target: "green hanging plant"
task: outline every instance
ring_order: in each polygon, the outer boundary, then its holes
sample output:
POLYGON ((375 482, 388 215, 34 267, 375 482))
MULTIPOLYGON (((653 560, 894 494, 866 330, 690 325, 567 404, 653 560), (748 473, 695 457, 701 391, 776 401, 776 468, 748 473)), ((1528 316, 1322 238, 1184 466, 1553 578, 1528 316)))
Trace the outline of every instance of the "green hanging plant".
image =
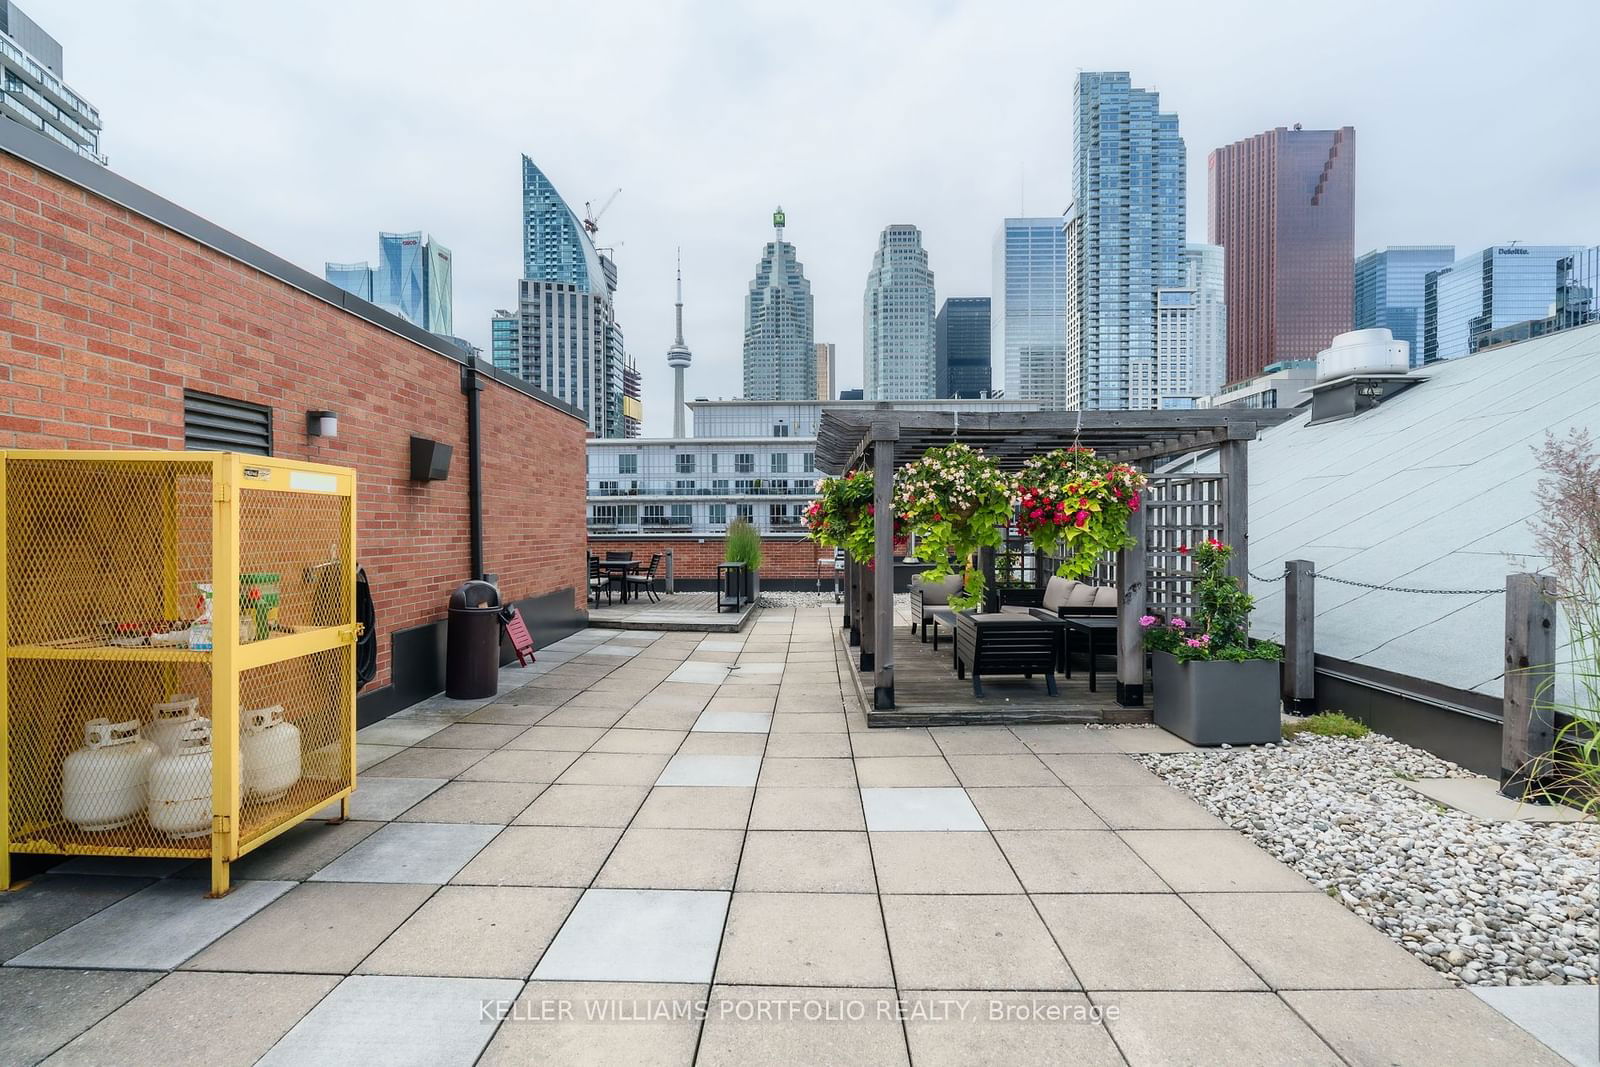
POLYGON ((809 537, 817 543, 844 549, 857 563, 870 563, 874 555, 874 480, 871 473, 852 471, 845 475, 824 477, 817 482, 816 488, 819 498, 807 507, 805 514, 809 537))
POLYGON ((902 468, 897 475, 894 490, 895 511, 905 528, 917 538, 919 556, 931 564, 924 578, 937 582, 960 568, 964 576, 963 592, 950 597, 950 604, 961 611, 981 603, 984 591, 983 572, 972 565, 972 556, 981 548, 1002 546, 1004 529, 1012 519, 1015 497, 1013 483, 990 457, 966 445, 956 443, 928 449, 923 456, 902 468))
POLYGON ((1131 515, 1140 508, 1140 494, 1147 482, 1146 476, 1135 468, 1098 458, 1092 449, 1076 446, 1029 458, 1018 478, 1019 505, 1018 528, 1040 552, 1053 556, 1066 551, 1068 555, 1055 573, 1062 578, 1081 578, 1088 575, 1102 556, 1134 545, 1127 528, 1131 515))

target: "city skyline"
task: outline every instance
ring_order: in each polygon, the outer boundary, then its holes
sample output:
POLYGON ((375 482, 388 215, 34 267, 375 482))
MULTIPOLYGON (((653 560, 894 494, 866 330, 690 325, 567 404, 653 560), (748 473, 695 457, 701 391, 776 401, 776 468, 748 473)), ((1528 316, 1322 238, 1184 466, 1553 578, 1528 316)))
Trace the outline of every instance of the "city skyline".
POLYGON ((742 299, 765 216, 780 201, 788 208, 817 301, 816 336, 838 340, 839 389, 861 385, 860 273, 884 224, 915 223, 939 271, 939 296, 987 292, 992 235, 1003 216, 1060 214, 1070 201, 1070 91, 1075 69, 1128 69, 1180 117, 1189 155, 1189 240, 1204 240, 1205 152, 1281 124, 1361 129, 1355 255, 1391 245, 1593 244, 1600 239, 1600 204, 1583 194, 1600 179, 1591 146, 1567 135, 1563 116, 1532 82, 1468 83, 1443 107, 1436 91, 1462 70, 1519 50, 1592 82, 1572 38, 1552 40, 1488 3, 1455 16, 1372 5, 1394 32, 1373 40, 1355 11, 1347 24, 1319 26, 1314 56, 1286 42, 1305 39, 1306 17, 1261 4, 1219 25, 1178 4, 1151 12, 1165 32, 1133 39, 1117 13, 1024 5, 1003 13, 973 5, 818 8, 806 19, 734 8, 706 21, 716 32, 691 34, 670 9, 598 12, 560 3, 540 12, 478 11, 429 23, 436 47, 475 55, 485 35, 606 40, 610 67, 579 51, 546 55, 537 81, 509 57, 484 56, 459 83, 406 84, 370 74, 409 41, 424 7, 318 7, 289 1, 270 19, 156 2, 135 9, 38 1, 26 8, 67 50, 70 84, 101 106, 113 170, 168 194, 316 272, 331 254, 369 248, 373 233, 408 219, 446 236, 455 255, 456 333, 489 350, 491 312, 515 301, 518 186, 507 164, 526 151, 552 172, 575 209, 624 189, 602 221, 597 244, 614 247, 624 278, 617 309, 644 377, 647 433, 670 429, 673 250, 680 244, 694 288, 684 327, 696 348, 689 395, 734 396, 739 388, 742 299), (858 27, 845 41, 828 29, 847 10, 858 27), (187 132, 213 130, 215 146, 195 153, 187 132), (962 128, 964 151, 953 154, 937 132, 962 128), (1422 55, 1404 42, 1424 32, 1439 46, 1422 55), (809 76, 821 64, 842 73, 822 86, 809 76), (794 161, 809 156, 829 163, 802 175, 794 161), (916 99, 900 95, 911 76, 925 89, 916 99), (606 71, 620 64, 641 75, 619 80, 606 71), (1516 152, 1481 153, 1482 144, 1517 145, 1516 152), (993 107, 997 91, 1027 104, 993 107))

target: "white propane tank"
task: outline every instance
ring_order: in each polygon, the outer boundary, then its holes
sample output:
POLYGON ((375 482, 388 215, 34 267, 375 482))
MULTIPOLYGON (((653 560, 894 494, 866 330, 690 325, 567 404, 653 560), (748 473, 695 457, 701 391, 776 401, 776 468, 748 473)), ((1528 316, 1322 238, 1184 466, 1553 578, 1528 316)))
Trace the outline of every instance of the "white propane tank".
POLYGON ((151 826, 173 838, 192 838, 209 834, 212 829, 212 757, 210 720, 199 718, 185 723, 177 739, 173 754, 158 757, 151 766, 149 775, 147 816, 151 826))
POLYGON ((242 782, 247 797, 267 803, 279 799, 302 777, 301 733, 298 728, 284 719, 285 711, 281 704, 270 707, 243 711, 241 725, 242 782))
POLYGON ((152 720, 145 732, 147 737, 154 742, 162 755, 171 755, 175 752, 178 739, 187 723, 198 718, 199 698, 186 694, 175 694, 166 702, 152 706, 152 720))
POLYGON ((157 753, 156 746, 140 736, 138 720, 113 723, 104 717, 85 723, 85 746, 67 756, 63 764, 62 810, 63 818, 84 830, 95 831, 115 829, 129 824, 145 806, 147 776, 157 753))

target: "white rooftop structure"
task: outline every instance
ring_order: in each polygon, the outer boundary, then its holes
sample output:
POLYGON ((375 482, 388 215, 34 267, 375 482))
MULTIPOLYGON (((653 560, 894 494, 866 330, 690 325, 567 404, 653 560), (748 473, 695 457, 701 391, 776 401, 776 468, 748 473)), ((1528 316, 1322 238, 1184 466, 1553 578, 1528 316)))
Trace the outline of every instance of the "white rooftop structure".
MULTIPOLYGON (((1600 440, 1600 323, 1429 366, 1427 380, 1354 417, 1308 426, 1309 413, 1268 431, 1250 445, 1250 568, 1256 575, 1279 576, 1284 560, 1311 559, 1319 576, 1417 588, 1503 589, 1508 573, 1540 570, 1529 522, 1535 512, 1534 493, 1541 476, 1533 453, 1549 430, 1562 437, 1572 428, 1586 428, 1600 440)), ((1496 697, 1502 693, 1504 595, 1440 595, 1371 590, 1318 579, 1315 590, 1317 653, 1496 697)), ((1283 583, 1252 580, 1258 636, 1283 637, 1283 583)))

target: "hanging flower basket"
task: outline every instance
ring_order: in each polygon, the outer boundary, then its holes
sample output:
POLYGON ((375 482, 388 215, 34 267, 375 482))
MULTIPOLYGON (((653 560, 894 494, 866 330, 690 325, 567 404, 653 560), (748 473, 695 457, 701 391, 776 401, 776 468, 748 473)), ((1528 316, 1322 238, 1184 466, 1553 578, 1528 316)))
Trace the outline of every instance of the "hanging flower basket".
POLYGON ((967 609, 981 602, 984 589, 982 572, 972 566, 972 556, 981 547, 999 547, 1003 542, 1003 529, 1011 520, 1015 499, 1012 482, 988 456, 964 444, 956 443, 930 449, 898 472, 894 489, 895 511, 917 540, 919 557, 931 564, 924 577, 931 581, 941 580, 959 567, 964 575, 964 591, 949 598, 950 605, 958 609, 967 609))
POLYGON ((844 549, 857 563, 870 563, 874 553, 874 482, 871 473, 853 471, 842 477, 831 476, 820 479, 815 486, 820 498, 807 507, 805 514, 809 537, 818 543, 844 549))
POLYGON ((1146 476, 1135 468, 1098 458, 1092 449, 1075 446, 1030 458, 1018 478, 1020 504, 1017 521, 1020 532, 1040 551, 1052 556, 1065 550, 1068 556, 1055 573, 1062 578, 1086 577, 1103 554, 1133 546, 1127 531, 1129 517, 1140 507, 1140 494, 1147 482, 1146 476))

